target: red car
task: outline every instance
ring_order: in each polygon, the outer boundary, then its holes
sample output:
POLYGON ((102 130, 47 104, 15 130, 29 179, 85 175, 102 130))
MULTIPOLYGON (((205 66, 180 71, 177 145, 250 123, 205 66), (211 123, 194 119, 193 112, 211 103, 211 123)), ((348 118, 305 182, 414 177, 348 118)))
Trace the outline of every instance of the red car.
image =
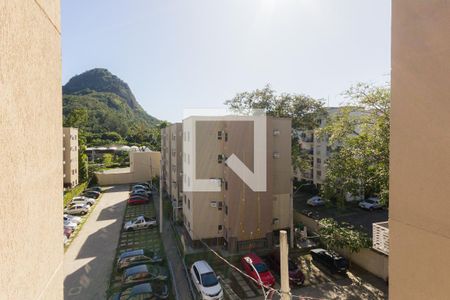
MULTIPOLYGON (((296 285, 300 285, 304 284, 305 277, 298 265, 291 259, 289 257, 288 262, 288 270, 290 283, 296 285)), ((279 275, 280 271, 280 255, 279 251, 276 251, 267 256, 266 260, 271 269, 278 273, 279 275)))
POLYGON ((268 286, 272 287, 275 283, 275 279, 265 263, 264 263, 260 257, 253 253, 249 253, 241 258, 241 263, 247 275, 248 275, 254 279, 259 282, 259 278, 260 278, 264 286, 268 286), (250 265, 250 261, 254 267, 254 268, 250 265), (258 273, 255 272, 255 268, 258 273))
POLYGON ((149 203, 150 201, 149 197, 141 196, 133 196, 128 199, 128 203, 129 205, 144 204, 149 203))

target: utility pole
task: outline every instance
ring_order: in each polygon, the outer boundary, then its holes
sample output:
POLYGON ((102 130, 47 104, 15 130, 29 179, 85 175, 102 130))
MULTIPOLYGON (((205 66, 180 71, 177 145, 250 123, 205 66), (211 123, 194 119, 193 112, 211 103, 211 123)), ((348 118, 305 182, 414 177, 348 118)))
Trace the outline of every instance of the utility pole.
POLYGON ((287 233, 285 230, 281 230, 280 233, 280 266, 281 288, 281 300, 290 300, 291 298, 289 283, 288 257, 289 252, 288 254, 289 248, 287 238, 287 233))
POLYGON ((160 214, 159 218, 160 226, 160 233, 164 232, 163 231, 163 204, 162 191, 163 185, 162 180, 163 166, 163 162, 161 159, 160 166, 159 191, 159 204, 160 214))

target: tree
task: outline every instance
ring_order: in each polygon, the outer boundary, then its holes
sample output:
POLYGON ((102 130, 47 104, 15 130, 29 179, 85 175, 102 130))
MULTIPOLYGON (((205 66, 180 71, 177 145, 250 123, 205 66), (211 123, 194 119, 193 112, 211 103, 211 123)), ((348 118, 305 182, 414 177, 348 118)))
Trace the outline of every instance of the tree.
POLYGON ((346 194, 370 196, 377 195, 384 203, 388 203, 389 193, 389 146, 390 128, 389 124, 390 112, 390 87, 377 87, 360 83, 348 90, 345 94, 350 100, 347 107, 341 109, 341 111, 327 122, 327 126, 319 131, 319 135, 329 137, 329 146, 333 148, 332 154, 327 161, 326 178, 322 188, 323 196, 329 198, 334 198, 341 204, 345 203, 346 194))
POLYGON ((258 109, 262 110, 269 116, 290 118, 292 121, 292 127, 293 131, 292 138, 292 164, 295 169, 305 170, 310 167, 309 156, 300 150, 298 132, 306 130, 310 130, 317 127, 317 122, 320 116, 326 115, 322 102, 306 95, 282 93, 278 94, 267 84, 263 89, 259 89, 249 92, 238 93, 234 98, 225 102, 229 109, 237 113, 248 115, 253 110, 258 109))
POLYGON ((64 120, 64 127, 72 127, 82 129, 86 126, 88 118, 88 113, 86 109, 82 108, 77 108, 72 110, 64 120))
POLYGON ((324 245, 329 249, 334 251, 343 250, 343 249, 348 250, 353 253, 357 252, 361 249, 371 247, 371 239, 367 235, 367 234, 354 228, 355 227, 347 223, 342 223, 340 224, 333 219, 329 218, 324 218, 319 221, 319 228, 318 232, 321 240, 324 245))
POLYGON ((105 166, 110 166, 112 164, 113 160, 113 155, 109 153, 107 153, 103 155, 103 159, 102 161, 105 166))

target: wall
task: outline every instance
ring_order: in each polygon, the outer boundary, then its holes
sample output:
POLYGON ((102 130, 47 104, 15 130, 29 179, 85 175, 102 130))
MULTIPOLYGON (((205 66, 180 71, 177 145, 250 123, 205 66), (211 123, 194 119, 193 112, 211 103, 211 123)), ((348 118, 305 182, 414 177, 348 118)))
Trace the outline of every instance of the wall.
POLYGON ((63 166, 64 174, 64 185, 72 188, 79 184, 78 161, 78 153, 79 149, 78 138, 78 128, 73 128, 63 127, 63 158, 64 162, 63 166))
POLYGON ((98 184, 104 186, 142 182, 146 182, 151 181, 154 176, 160 176, 160 162, 161 156, 160 152, 153 152, 130 152, 130 168, 114 169, 101 172, 96 172, 95 174, 98 180, 98 184))
MULTIPOLYGON (((388 270, 389 268, 389 257, 383 254, 372 249, 362 249, 357 253, 351 253, 345 250, 337 251, 342 255, 350 260, 354 263, 371 273, 382 279, 387 280, 389 276, 388 270)), ((315 220, 300 213, 296 212, 294 214, 294 221, 297 223, 301 223, 308 227, 311 231, 316 232, 318 231, 318 222, 315 220)))
POLYGON ((0 282, 0 299, 53 299, 58 300, 63 299, 63 281, 62 262, 63 258, 62 215, 63 173, 62 140, 61 58, 60 39, 59 1, 46 0, 26 1, 0 0, 0 187, 0 259, 1 263, 0 282), (37 223, 36 217, 46 221, 37 223))
POLYGON ((450 0, 392 0, 392 90, 390 186, 390 274, 389 278, 390 288, 389 294, 391 299, 449 299, 450 276, 447 274, 450 269, 450 204, 449 200, 450 190, 449 180, 450 176, 450 86, 449 82, 450 70, 450 0))

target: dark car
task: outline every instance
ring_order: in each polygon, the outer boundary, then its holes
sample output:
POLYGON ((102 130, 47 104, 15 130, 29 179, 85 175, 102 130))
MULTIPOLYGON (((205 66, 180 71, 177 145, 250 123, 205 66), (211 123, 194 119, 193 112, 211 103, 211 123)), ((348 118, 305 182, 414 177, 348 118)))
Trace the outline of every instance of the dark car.
POLYGON ((125 252, 120 255, 117 261, 117 269, 119 272, 126 268, 142 264, 155 263, 163 262, 163 258, 155 252, 143 250, 142 248, 138 250, 134 250, 125 252))
POLYGON ((333 273, 338 273, 345 274, 348 269, 348 261, 344 258, 337 254, 336 253, 319 248, 310 250, 313 260, 318 262, 324 266, 328 269, 333 273))
MULTIPOLYGON (((303 284, 305 279, 304 275, 299 267, 293 260, 289 258, 288 261, 288 265, 289 279, 291 284, 299 285, 303 284)), ((280 255, 278 251, 276 251, 267 256, 266 260, 271 269, 279 274, 280 274, 280 255)))
POLYGON ((92 186, 94 187, 90 187, 85 190, 86 191, 93 191, 101 193, 102 191, 102 189, 101 188, 97 186, 92 186))
POLYGON ((81 194, 86 197, 91 198, 98 199, 101 194, 100 192, 94 191, 90 191, 86 190, 81 194))
POLYGON ((147 282, 147 283, 138 284, 126 289, 119 293, 114 294, 110 299, 113 300, 125 300, 123 299, 129 300, 152 299, 167 299, 169 294, 168 288, 166 284, 162 283, 151 283, 147 282))
POLYGON ((135 266, 131 267, 124 270, 122 277, 122 287, 128 287, 135 284, 151 281, 165 281, 169 278, 169 274, 167 269, 161 266, 145 264, 135 266))
POLYGON ((141 195, 146 196, 150 198, 152 197, 152 192, 150 191, 148 191, 140 189, 138 190, 132 190, 134 191, 130 192, 130 196, 139 195, 141 195))
POLYGON ((150 198, 146 196, 142 195, 132 195, 134 196, 130 196, 130 198, 128 200, 128 204, 130 205, 145 204, 150 202, 150 198))

